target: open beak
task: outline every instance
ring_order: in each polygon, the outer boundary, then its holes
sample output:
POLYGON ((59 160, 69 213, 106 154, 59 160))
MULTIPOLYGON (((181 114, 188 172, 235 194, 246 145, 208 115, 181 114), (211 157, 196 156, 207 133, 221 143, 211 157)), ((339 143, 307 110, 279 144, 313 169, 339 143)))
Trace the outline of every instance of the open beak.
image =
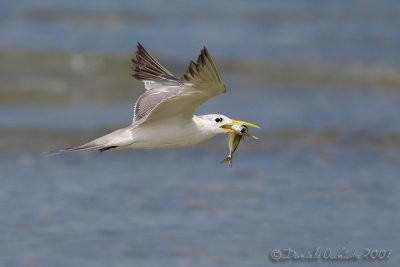
MULTIPOLYGON (((243 125, 252 127, 256 128, 260 128, 260 127, 254 124, 247 122, 235 120, 232 120, 232 122, 224 125, 220 126, 220 128, 227 131, 231 133, 236 133, 233 129, 229 128, 229 126, 236 125, 243 125)), ((248 133, 244 135, 255 139, 260 139, 248 133)))

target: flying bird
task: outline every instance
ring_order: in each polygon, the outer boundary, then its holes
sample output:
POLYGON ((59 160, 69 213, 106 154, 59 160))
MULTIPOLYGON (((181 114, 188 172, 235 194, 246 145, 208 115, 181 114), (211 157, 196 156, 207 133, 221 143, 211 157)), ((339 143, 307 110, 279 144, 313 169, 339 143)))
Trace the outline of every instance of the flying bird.
POLYGON ((134 107, 134 114, 132 123, 127 127, 119 129, 80 146, 63 149, 58 152, 64 152, 88 150, 98 150, 103 151, 111 149, 152 149, 173 148, 191 146, 205 141, 219 134, 234 132, 229 126, 236 125, 245 125, 260 128, 252 123, 230 119, 226 116, 218 114, 201 115, 201 116, 194 115, 195 111, 205 102, 226 92, 226 89, 219 71, 207 48, 203 47, 196 63, 191 61, 187 70, 181 79, 177 78, 159 63, 138 42, 137 46, 136 59, 131 60, 133 64, 134 78, 143 82, 146 90, 138 99, 134 107))

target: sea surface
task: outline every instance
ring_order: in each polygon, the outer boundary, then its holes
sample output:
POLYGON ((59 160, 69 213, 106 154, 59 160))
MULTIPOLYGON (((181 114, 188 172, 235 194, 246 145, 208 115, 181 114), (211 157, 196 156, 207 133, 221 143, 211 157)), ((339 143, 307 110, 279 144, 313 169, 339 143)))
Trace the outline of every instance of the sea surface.
POLYGON ((62 267, 67 266, 216 266, 398 266, 400 262, 400 91, 400 30, 400 2, 396 1, 170 1, 22 1, 0 1, 0 233, 0 266, 62 267), (219 162, 229 153, 227 137, 219 136, 203 144, 189 148, 165 150, 86 152, 44 156, 43 152, 81 144, 131 123, 134 101, 144 90, 141 84, 132 80, 129 60, 138 41, 179 77, 190 60, 195 58, 205 44, 221 69, 228 93, 206 103, 197 113, 222 113, 234 119, 253 122, 262 128, 249 130, 260 140, 245 138, 234 155, 233 168, 219 162), (281 259, 290 248, 291 259, 281 259))

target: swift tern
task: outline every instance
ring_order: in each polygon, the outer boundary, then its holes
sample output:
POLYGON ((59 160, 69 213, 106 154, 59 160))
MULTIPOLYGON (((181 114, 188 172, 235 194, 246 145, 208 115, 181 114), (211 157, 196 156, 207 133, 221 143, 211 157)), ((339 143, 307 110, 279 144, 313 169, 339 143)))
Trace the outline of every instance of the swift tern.
POLYGON ((190 146, 203 142, 221 133, 234 133, 230 126, 237 125, 245 125, 260 128, 252 123, 230 119, 226 116, 218 114, 201 115, 201 116, 194 115, 195 111, 205 102, 226 92, 226 89, 219 71, 207 49, 203 47, 196 63, 191 61, 187 70, 181 79, 177 78, 159 63, 138 42, 137 46, 136 59, 130 60, 133 64, 134 78, 143 82, 146 90, 138 99, 134 107, 134 114, 132 123, 127 127, 119 129, 80 146, 68 148, 58 151, 63 152, 90 150, 97 150, 104 151, 110 149, 151 149, 172 148, 190 146))

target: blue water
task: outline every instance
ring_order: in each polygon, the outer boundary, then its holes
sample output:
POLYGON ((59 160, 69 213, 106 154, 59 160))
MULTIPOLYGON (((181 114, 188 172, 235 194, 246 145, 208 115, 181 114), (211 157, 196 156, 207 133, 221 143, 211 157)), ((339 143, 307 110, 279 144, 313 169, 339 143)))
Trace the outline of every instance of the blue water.
MULTIPOLYGON (((0 222, 2 265, 7 266, 112 266, 267 266, 271 264, 268 255, 271 250, 290 248, 305 252, 316 248, 337 250, 343 246, 361 253, 366 249, 393 249, 392 256, 383 264, 394 267, 400 260, 396 252, 400 239, 396 234, 400 229, 400 185, 399 180, 400 143, 390 144, 385 135, 399 132, 399 96, 395 94, 369 92, 354 100, 361 92, 334 92, 297 89, 288 91, 272 90, 260 95, 267 102, 263 105, 256 100, 257 109, 245 108, 240 112, 217 100, 207 103, 203 109, 231 111, 234 118, 248 119, 262 126, 262 130, 252 132, 262 140, 244 140, 234 157, 233 169, 218 163, 227 153, 227 140, 221 136, 204 145, 184 149, 153 151, 130 151, 88 152, 44 157, 37 151, 20 149, 1 153, 0 160, 2 174, 0 195, 3 212, 0 222), (332 140, 321 133, 332 130, 340 136, 332 140), (283 135, 272 132, 283 131, 283 135)), ((47 131, 74 128, 95 129, 107 123, 116 128, 124 126, 129 118, 129 106, 112 106, 102 109, 91 106, 78 108, 8 109, 12 122, 2 119, 1 124, 16 128, 27 126, 47 131)), ((234 90, 226 97, 236 106, 251 100, 251 95, 238 100, 232 96, 241 94, 234 90)), ((21 144, 38 141, 41 137, 35 136, 30 140, 20 140, 21 144)), ((364 263, 360 260, 352 263, 339 263, 344 266, 364 263)), ((297 262, 286 262, 296 267, 297 262)), ((326 266, 336 265, 325 261, 326 266)))
POLYGON ((398 172, 399 150, 377 151, 373 149, 360 147, 366 156, 361 157, 346 146, 331 149, 288 151, 282 150, 240 153, 232 170, 218 164, 222 154, 199 149, 121 154, 115 153, 72 155, 43 159, 33 155, 10 158, 8 167, 1 160, 3 174, 1 196, 2 208, 8 212, 1 222, 2 242, 2 265, 7 266, 69 266, 74 265, 97 266, 189 266, 218 266, 222 265, 241 266, 269 266, 268 253, 275 248, 290 248, 306 251, 318 247, 336 249, 344 246, 361 251, 365 248, 391 248, 395 250, 386 265, 394 267, 400 258, 395 254, 399 241, 397 234, 399 230, 399 194, 398 172))
MULTIPOLYGON (((39 153, 47 149, 75 145, 82 132, 89 140, 106 133, 106 129, 124 127, 131 122, 133 99, 119 104, 74 104, 38 106, 32 104, 0 106, 0 266, 142 266, 272 266, 269 254, 272 250, 289 248, 302 252, 345 247, 362 255, 366 249, 393 250, 387 261, 315 262, 285 261, 283 266, 361 266, 366 265, 399 266, 400 198, 400 95, 397 91, 359 88, 334 89, 296 86, 285 88, 255 83, 221 67, 228 90, 227 94, 212 100, 199 109, 198 114, 219 113, 261 125, 261 130, 250 129, 260 140, 244 139, 234 157, 233 168, 218 163, 228 154, 227 138, 218 137, 202 145, 184 149, 153 151, 119 151, 71 153, 46 158, 39 153)), ((163 1, 27 1, 0 1, 0 50, 30 51, 47 50, 66 52, 130 53, 138 40, 167 62, 183 62, 197 55, 201 46, 206 43, 217 61, 306 62, 384 66, 399 65, 399 1, 221 1, 215 2, 163 1)))
POLYGON ((359 62, 379 64, 399 64, 398 48, 400 44, 400 18, 398 14, 400 2, 395 0, 377 1, 306 1, 302 0, 278 1, 199 1, 120 1, 48 1, 44 0, 32 1, 2 1, 0 13, 0 48, 47 49, 51 50, 133 52, 137 41, 141 42, 151 51, 171 60, 183 55, 197 54, 202 45, 207 45, 217 58, 284 61, 315 62, 359 62))

